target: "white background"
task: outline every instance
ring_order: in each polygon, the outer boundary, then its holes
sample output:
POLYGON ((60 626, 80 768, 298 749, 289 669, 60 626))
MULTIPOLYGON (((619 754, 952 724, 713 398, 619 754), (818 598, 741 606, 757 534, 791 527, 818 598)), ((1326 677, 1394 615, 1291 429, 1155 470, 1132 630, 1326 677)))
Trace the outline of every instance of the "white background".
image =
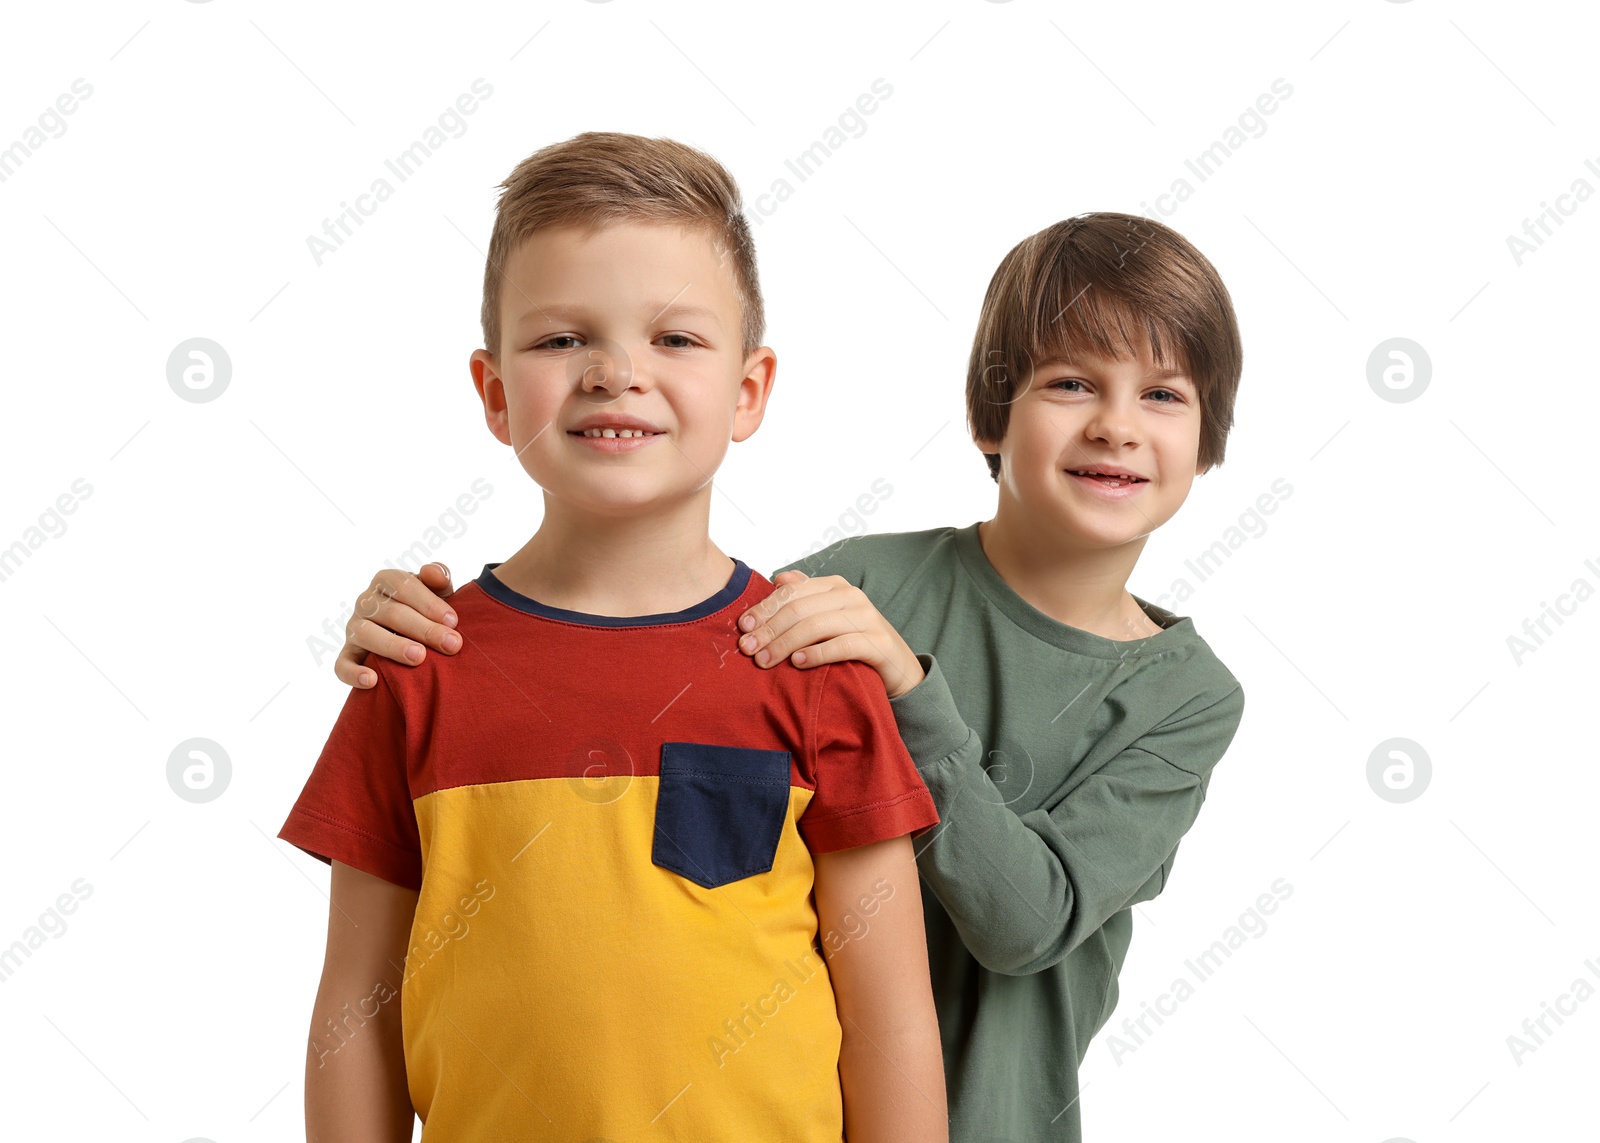
POLYGON ((779 375, 767 424, 718 473, 712 533, 723 548, 768 573, 811 546, 878 477, 894 486, 870 527, 905 531, 989 518, 996 490, 962 428, 965 357, 988 276, 1011 245, 1047 224, 1090 209, 1153 214, 1192 239, 1224 275, 1240 317, 1246 364, 1226 460, 1152 539, 1129 588, 1149 600, 1190 579, 1186 613, 1245 687, 1248 710, 1163 896, 1140 907, 1119 1007, 1082 1067, 1086 1139, 1502 1140, 1591 1137, 1600 999, 1586 1000, 1519 1062, 1507 1038, 1600 968, 1592 876, 1596 741, 1575 712, 1592 710, 1600 541, 1592 502, 1596 200, 1581 201, 1520 265, 1506 241, 1581 178, 1600 188, 1591 13, 1584 6, 1469 3, 945 4, 244 4, 221 1, 12 7, 0 80, 0 147, 19 141, 80 77, 93 90, 40 146, 13 153, 0 195, 7 386, 0 547, 17 542, 81 478, 93 491, 5 580, 7 788, 0 949, 24 935, 78 878, 93 892, 0 986, 9 1136, 282 1141, 301 1134, 304 1044, 326 929, 328 868, 274 838, 347 693, 309 641, 480 477, 495 491, 435 553, 462 582, 519 547, 538 525, 539 491, 487 431, 468 375, 497 184, 534 149, 592 128, 677 137, 719 157, 754 200, 786 176, 794 192, 755 228, 779 375), (320 266, 306 244, 481 77, 493 95, 320 266), (1109 1041, 1281 877, 1294 890, 1267 924, 1131 1053, 1109 1041), (191 805, 167 785, 168 755, 195 736, 220 744, 233 769, 222 797, 191 805), (190 403, 167 385, 168 355, 195 336, 223 346, 233 375, 218 400, 190 403), (1415 401, 1384 400, 1368 383, 1368 355, 1395 336, 1425 347, 1433 377, 1415 401), (1368 785, 1368 756, 1396 736, 1425 750, 1433 776, 1419 798, 1397 805, 1368 785), (1294 92, 1204 183, 1185 168, 1281 77, 1294 92), (1281 478, 1294 492, 1203 584, 1184 569, 1281 478), (804 184, 786 171, 878 78, 894 91, 804 184), (1584 599, 1519 663, 1507 640, 1582 578, 1584 599), (1156 203, 1182 177, 1194 193, 1167 215, 1156 203))

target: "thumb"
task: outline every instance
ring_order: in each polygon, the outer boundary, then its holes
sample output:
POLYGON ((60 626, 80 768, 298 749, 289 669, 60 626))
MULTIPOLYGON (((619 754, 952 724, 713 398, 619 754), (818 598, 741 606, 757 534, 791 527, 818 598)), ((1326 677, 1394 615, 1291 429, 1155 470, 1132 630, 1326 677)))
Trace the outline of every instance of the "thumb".
POLYGON ((454 589, 448 567, 441 562, 435 561, 419 569, 418 576, 429 589, 442 596, 453 594, 454 589))

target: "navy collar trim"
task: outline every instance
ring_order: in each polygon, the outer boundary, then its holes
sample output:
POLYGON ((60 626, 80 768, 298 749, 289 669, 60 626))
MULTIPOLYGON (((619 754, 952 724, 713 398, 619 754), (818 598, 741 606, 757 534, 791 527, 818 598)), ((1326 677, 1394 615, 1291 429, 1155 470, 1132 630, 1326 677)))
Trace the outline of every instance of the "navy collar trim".
POLYGON ((486 564, 476 582, 482 590, 498 601, 518 610, 552 620, 583 625, 624 628, 677 624, 694 621, 713 614, 727 606, 742 595, 748 583, 751 569, 740 560, 734 558, 735 567, 726 585, 712 596, 684 610, 676 612, 634 616, 607 616, 559 608, 541 603, 512 589, 491 573, 501 562, 486 564))

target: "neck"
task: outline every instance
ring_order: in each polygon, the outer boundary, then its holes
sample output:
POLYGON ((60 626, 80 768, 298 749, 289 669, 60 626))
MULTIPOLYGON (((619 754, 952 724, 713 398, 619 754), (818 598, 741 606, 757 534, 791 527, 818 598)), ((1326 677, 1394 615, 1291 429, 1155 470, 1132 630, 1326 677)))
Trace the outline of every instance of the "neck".
POLYGON ((545 516, 532 539, 491 573, 514 590, 549 606, 599 615, 620 617, 678 612, 701 602, 727 585, 734 562, 713 543, 708 535, 709 489, 677 508, 631 515, 600 516, 545 495, 545 516))
POLYGON ((1125 640, 1148 636, 1155 627, 1125 587, 1148 537, 1111 547, 1090 547, 1044 534, 1037 528, 1020 527, 1002 496, 994 519, 979 524, 978 537, 987 559, 1006 583, 1033 607, 1058 622, 1110 639, 1125 640))

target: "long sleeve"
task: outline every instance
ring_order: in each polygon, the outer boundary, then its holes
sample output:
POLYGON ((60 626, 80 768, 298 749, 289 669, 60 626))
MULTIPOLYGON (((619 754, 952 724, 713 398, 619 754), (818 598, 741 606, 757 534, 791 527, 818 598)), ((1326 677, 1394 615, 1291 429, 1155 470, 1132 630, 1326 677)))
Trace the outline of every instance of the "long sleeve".
POLYGON ((915 689, 891 701, 901 735, 934 799, 941 823, 916 840, 920 873, 950 915, 968 949, 986 969, 1010 975, 1031 975, 1058 963, 1116 912, 1161 892, 1179 841, 1199 815, 1211 769, 1227 749, 1243 715, 1243 691, 1237 687, 1215 700, 1199 695, 1160 725, 1101 764, 1053 803, 1019 814, 1013 810, 983 767, 984 744, 962 718, 934 656, 918 655, 927 676, 915 689))

